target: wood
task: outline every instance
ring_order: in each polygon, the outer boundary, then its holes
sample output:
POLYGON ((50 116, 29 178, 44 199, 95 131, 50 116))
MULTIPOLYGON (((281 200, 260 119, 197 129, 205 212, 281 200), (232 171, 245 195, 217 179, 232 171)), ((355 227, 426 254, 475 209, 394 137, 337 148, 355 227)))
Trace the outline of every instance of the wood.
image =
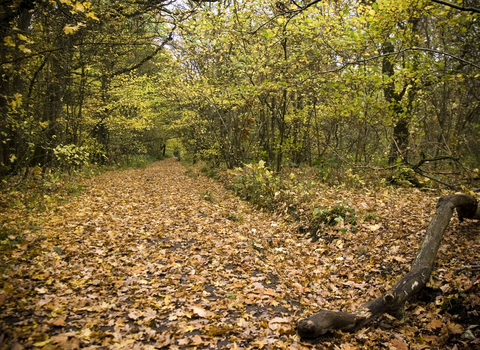
POLYGON ((297 333, 304 338, 315 338, 332 330, 356 331, 386 312, 402 319, 404 313, 405 303, 410 298, 424 288, 430 277, 434 261, 445 231, 450 221, 454 211, 456 208, 460 221, 464 218, 480 219, 480 211, 477 206, 477 200, 472 196, 459 194, 439 198, 435 215, 428 226, 427 231, 412 265, 411 270, 390 289, 381 296, 364 304, 358 309, 352 313, 324 310, 308 318, 300 319, 297 323, 297 333))

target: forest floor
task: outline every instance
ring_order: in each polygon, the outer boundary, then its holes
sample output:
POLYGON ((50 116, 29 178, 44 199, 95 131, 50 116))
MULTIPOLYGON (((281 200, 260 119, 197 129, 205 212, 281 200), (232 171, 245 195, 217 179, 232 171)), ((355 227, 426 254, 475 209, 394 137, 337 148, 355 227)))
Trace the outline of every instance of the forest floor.
MULTIPOLYGON (((349 230, 342 235, 313 242, 282 216, 258 210, 226 191, 222 185, 202 175, 190 175, 178 161, 168 159, 140 169, 110 172, 85 180, 84 191, 69 201, 46 211, 24 228, 22 240, 11 250, 1 252, 2 274, 0 278, 0 349, 215 349, 474 349, 480 346, 480 317, 479 268, 480 228, 476 222, 452 220, 438 254, 432 279, 426 291, 408 305, 404 319, 399 321, 387 315, 354 334, 335 331, 313 341, 300 340, 294 329, 296 320, 323 309, 351 311, 368 300, 380 295, 407 272, 435 208, 438 194, 426 194, 414 189, 390 189, 383 191, 330 191, 324 197, 341 196, 361 209, 375 208, 379 220, 360 224, 357 231, 349 230)), ((20 219, 9 212, 10 208, 0 215, 3 224, 20 219)))

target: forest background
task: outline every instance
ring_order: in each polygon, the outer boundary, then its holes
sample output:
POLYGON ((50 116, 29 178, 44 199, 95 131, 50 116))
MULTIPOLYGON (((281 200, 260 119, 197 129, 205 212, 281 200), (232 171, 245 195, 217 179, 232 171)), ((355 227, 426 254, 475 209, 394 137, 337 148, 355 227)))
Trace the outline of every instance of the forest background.
POLYGON ((269 169, 279 172, 284 167, 313 166, 324 180, 343 181, 373 169, 401 169, 401 174, 415 172, 436 179, 454 175, 463 180, 478 177, 480 141, 479 66, 479 36, 478 9, 472 1, 445 3, 441 1, 315 1, 311 2, 251 1, 73 1, 69 0, 33 1, 5 1, 1 4, 0 55, 0 176, 5 179, 16 173, 26 178, 34 172, 55 170, 72 171, 88 164, 114 164, 140 158, 159 159, 178 148, 187 159, 207 161, 209 167, 222 165, 231 168, 263 160, 269 169))

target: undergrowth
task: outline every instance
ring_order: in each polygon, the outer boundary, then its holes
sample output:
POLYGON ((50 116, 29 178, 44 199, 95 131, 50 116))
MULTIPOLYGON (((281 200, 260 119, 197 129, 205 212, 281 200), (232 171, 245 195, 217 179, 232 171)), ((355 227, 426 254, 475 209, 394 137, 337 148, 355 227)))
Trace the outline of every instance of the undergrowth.
MULTIPOLYGON (((322 192, 329 192, 333 187, 329 184, 325 184, 314 169, 300 169, 294 168, 279 174, 274 173, 261 161, 258 163, 246 165, 242 168, 237 168, 227 172, 221 178, 225 185, 237 195, 253 204, 259 208, 264 208, 301 223, 301 232, 306 233, 315 241, 323 237, 329 240, 337 235, 332 233, 336 232, 340 235, 348 231, 356 232, 360 224, 364 222, 375 222, 380 218, 372 211, 360 212, 341 199, 332 201, 326 205, 322 199, 322 192)), ((335 187, 338 190, 356 190, 366 184, 357 174, 351 174, 347 181, 335 187)))

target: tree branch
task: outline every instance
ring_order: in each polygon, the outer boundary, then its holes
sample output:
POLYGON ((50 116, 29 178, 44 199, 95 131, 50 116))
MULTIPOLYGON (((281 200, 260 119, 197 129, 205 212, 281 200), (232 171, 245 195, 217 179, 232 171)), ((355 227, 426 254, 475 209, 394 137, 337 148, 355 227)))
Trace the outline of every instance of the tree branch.
POLYGON ((458 10, 463 11, 475 13, 480 13, 480 9, 472 7, 466 7, 453 4, 445 1, 439 0, 430 0, 433 2, 450 7, 458 10))
POLYGON ((435 215, 427 228, 425 235, 409 272, 402 278, 389 290, 379 297, 369 301, 352 313, 323 310, 316 314, 307 318, 301 319, 297 322, 297 333, 304 338, 315 338, 331 330, 356 331, 386 312, 394 315, 398 318, 402 318, 405 311, 405 302, 424 288, 428 281, 433 268, 434 261, 442 240, 445 231, 448 226, 455 208, 460 219, 465 218, 480 219, 480 215, 477 204, 477 200, 471 196, 458 194, 441 198, 438 201, 435 215))
POLYGON ((398 51, 381 54, 368 58, 364 59, 356 60, 344 63, 342 66, 329 70, 315 73, 304 79, 294 85, 300 85, 318 75, 337 72, 345 69, 349 66, 367 62, 381 58, 394 55, 398 55, 405 52, 412 51, 420 51, 429 52, 450 57, 462 62, 466 64, 474 67, 480 70, 480 65, 476 64, 449 53, 432 49, 427 48, 415 47, 410 47, 398 51))

